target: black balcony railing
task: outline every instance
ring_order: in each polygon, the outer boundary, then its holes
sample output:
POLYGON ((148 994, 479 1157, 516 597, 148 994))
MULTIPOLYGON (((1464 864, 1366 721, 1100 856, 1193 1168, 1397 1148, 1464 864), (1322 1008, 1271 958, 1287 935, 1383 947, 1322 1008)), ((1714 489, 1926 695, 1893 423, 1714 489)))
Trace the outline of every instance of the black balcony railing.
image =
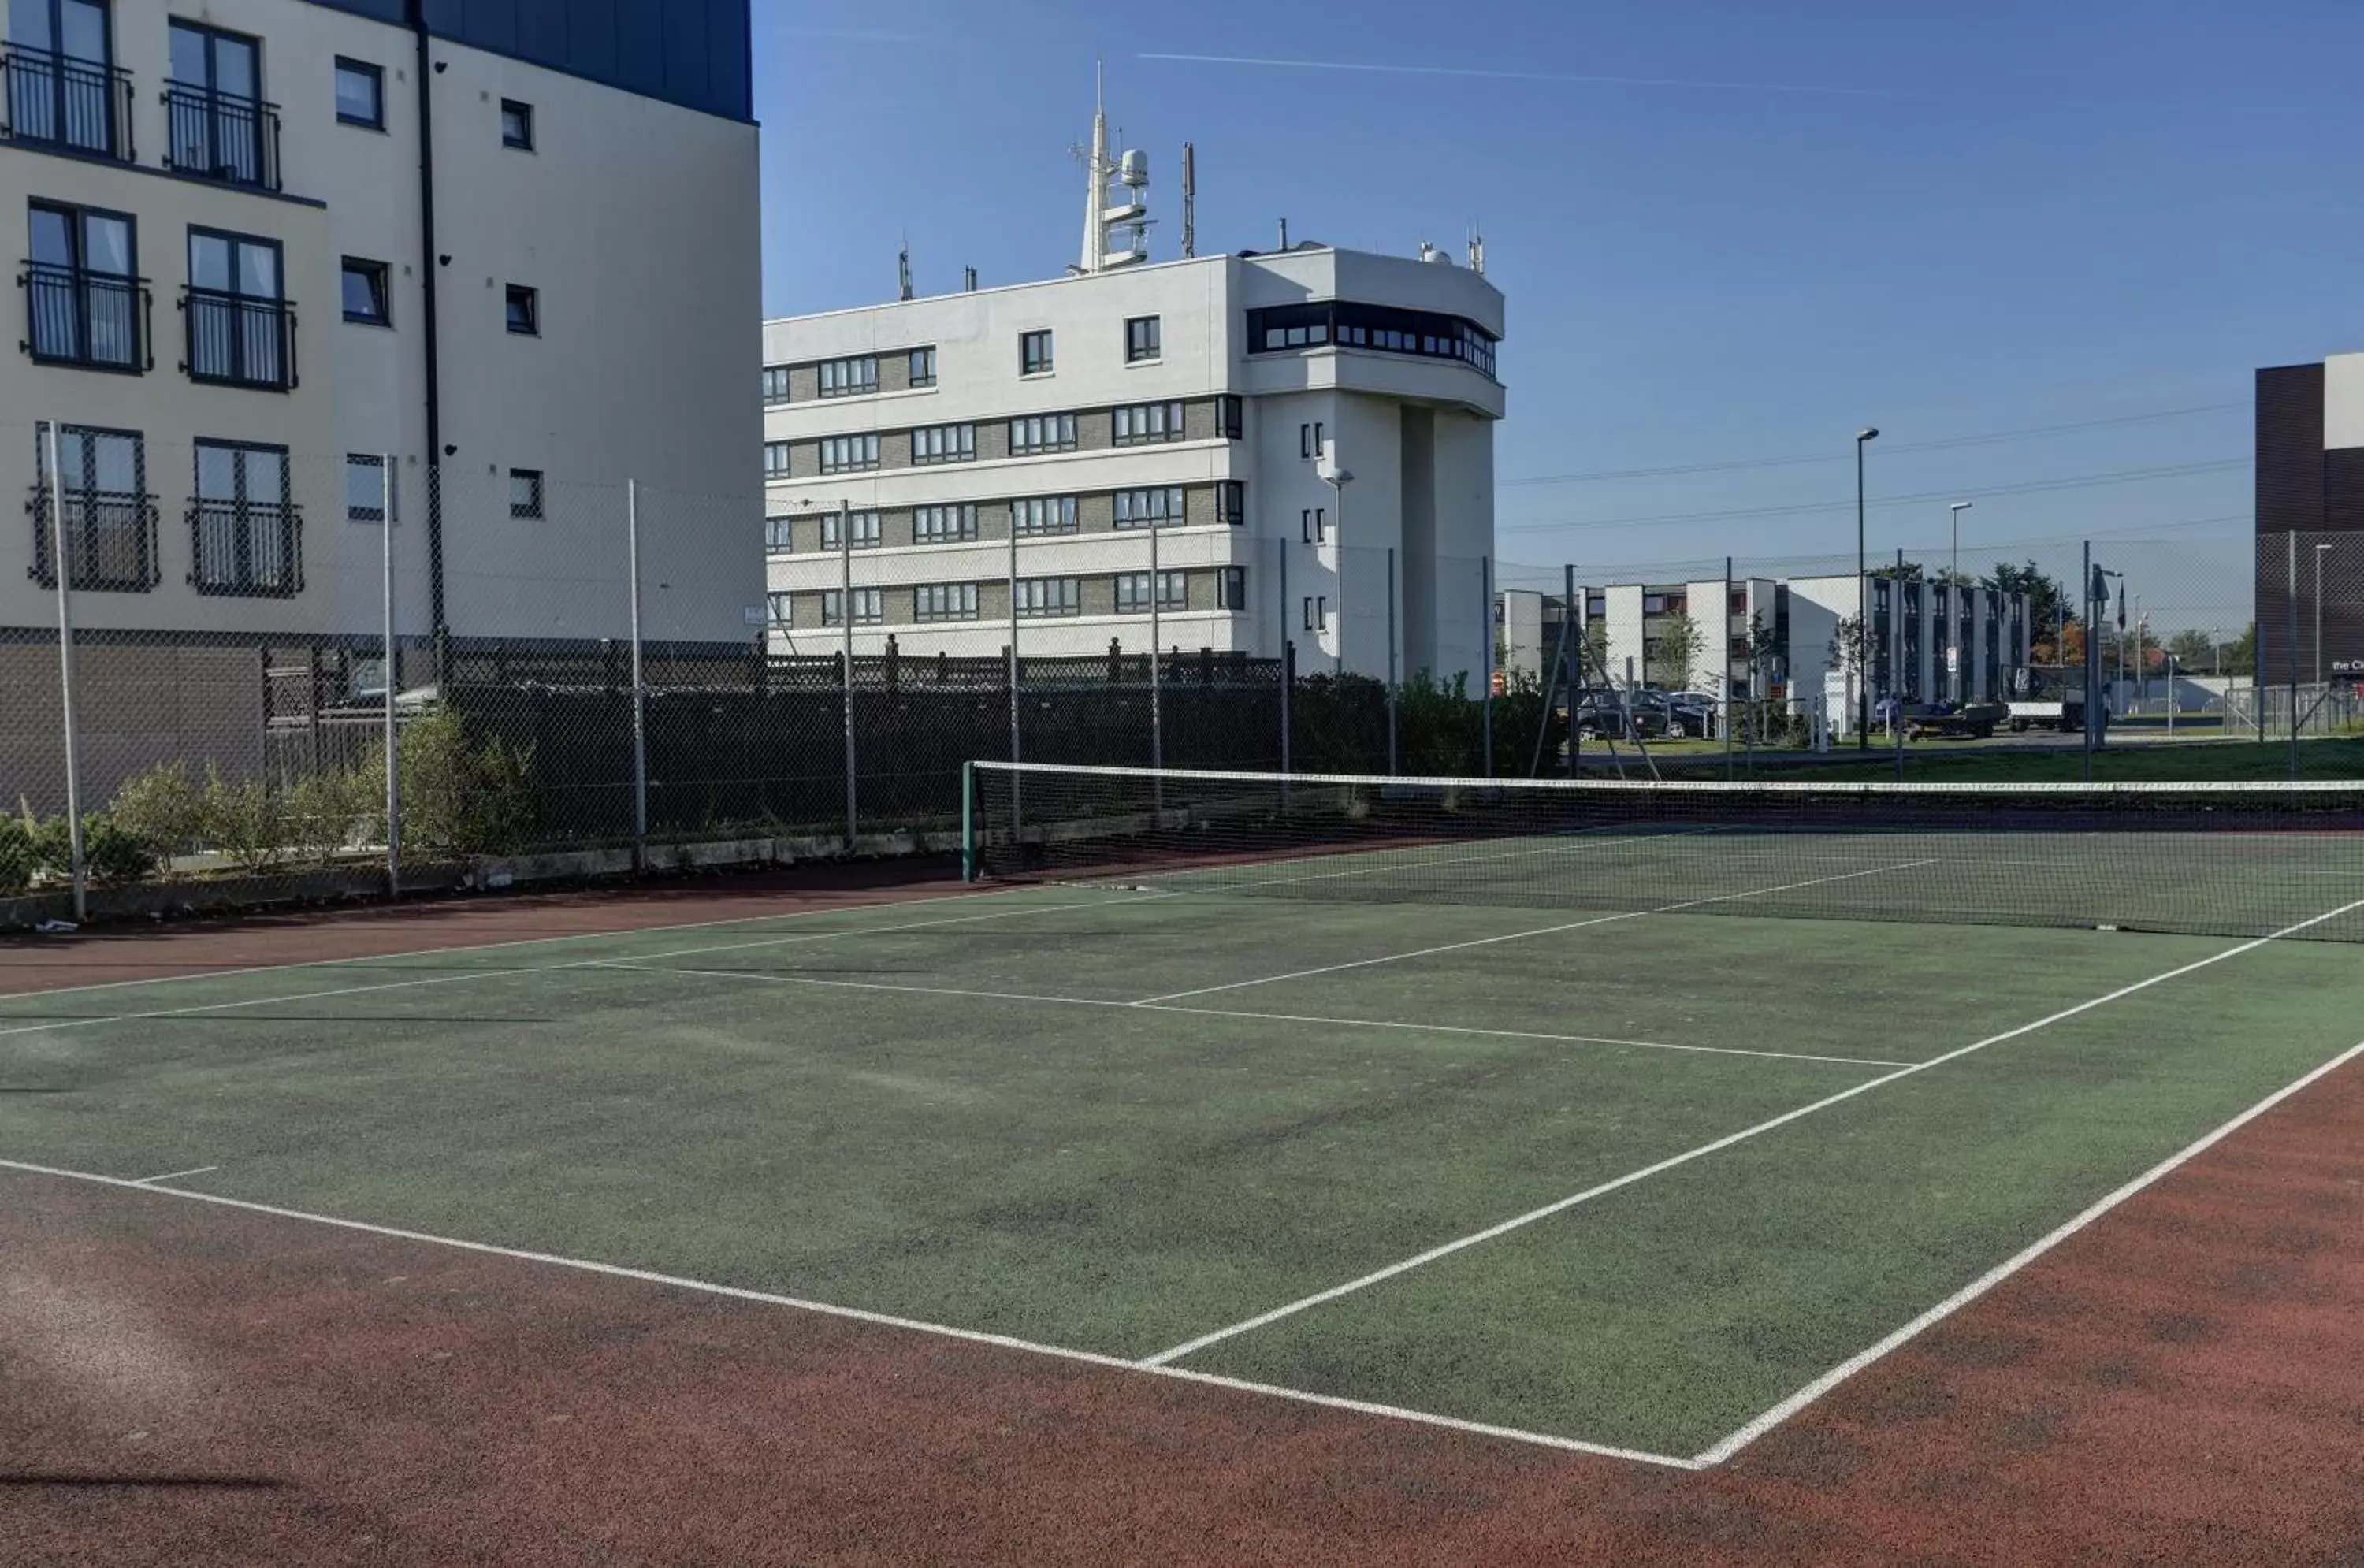
POLYGON ((187 581, 200 595, 290 598, 302 592, 301 512, 296 505, 224 501, 197 501, 188 507, 195 564, 187 581))
MULTIPOLYGON (((161 582, 157 541, 158 506, 154 495, 69 488, 63 492, 65 548, 71 564, 69 585, 77 592, 146 593, 161 582)), ((32 520, 33 562, 27 574, 47 588, 56 587, 50 490, 47 484, 34 485, 28 508, 32 520)))
POLYGON ((136 161, 132 125, 132 87, 130 74, 122 69, 17 44, 0 46, 0 139, 58 147, 129 162, 136 161))
POLYGON ((17 280, 26 298, 27 335, 19 346, 39 362, 134 373, 153 370, 151 315, 153 299, 145 279, 29 261, 17 280))
POLYGON ((291 303, 193 287, 185 288, 181 305, 186 328, 186 356, 182 368, 194 382, 279 391, 292 390, 298 384, 296 356, 296 316, 291 303))
POLYGON ((278 106, 257 99, 223 94, 203 87, 175 83, 168 84, 162 97, 167 108, 169 137, 168 165, 182 173, 275 192, 281 189, 278 106))

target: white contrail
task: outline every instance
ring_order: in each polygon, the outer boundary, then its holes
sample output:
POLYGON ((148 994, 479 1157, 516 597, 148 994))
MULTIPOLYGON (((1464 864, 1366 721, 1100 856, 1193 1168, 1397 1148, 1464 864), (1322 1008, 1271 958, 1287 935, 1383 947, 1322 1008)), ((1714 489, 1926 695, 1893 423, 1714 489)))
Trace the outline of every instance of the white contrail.
POLYGON ((1786 83, 1583 74, 1495 69, 1164 52, 1139 54, 1143 61, 1376 73, 1524 81, 1544 83, 1878 98, 1921 96, 1880 89, 1786 83))

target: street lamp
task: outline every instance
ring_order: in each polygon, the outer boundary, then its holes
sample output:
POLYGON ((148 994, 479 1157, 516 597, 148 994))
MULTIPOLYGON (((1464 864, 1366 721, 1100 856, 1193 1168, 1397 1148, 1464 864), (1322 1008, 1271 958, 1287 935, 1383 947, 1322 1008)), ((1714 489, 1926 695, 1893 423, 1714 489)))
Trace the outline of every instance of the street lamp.
POLYGON ((1857 473, 1858 568, 1858 611, 1856 641, 1859 676, 1857 719, 1859 751, 1868 751, 1869 722, 1869 646, 1868 567, 1865 518, 1865 447, 1880 435, 1877 428, 1866 427, 1856 436, 1856 463, 1857 473))
POLYGON ((1949 506, 1949 523, 1952 544, 1952 560, 1947 586, 1950 599, 1948 625, 1949 641, 1947 651, 1948 695, 1958 702, 1962 696, 1959 666, 1960 621, 1962 602, 1959 591, 1960 576, 1958 562, 1958 521, 1960 512, 1972 508, 1973 503, 1965 500, 1949 506))
POLYGON ((1345 630, 1344 582, 1344 496, 1347 485, 1355 479, 1352 472, 1336 463, 1333 442, 1320 471, 1320 477, 1335 492, 1338 515, 1337 581, 1339 595, 1335 673, 1343 677, 1345 630))
POLYGON ((2335 548, 2332 543, 2317 543, 2314 547, 2314 684, 2319 690, 2325 685, 2323 662, 2323 564, 2325 555, 2335 548))

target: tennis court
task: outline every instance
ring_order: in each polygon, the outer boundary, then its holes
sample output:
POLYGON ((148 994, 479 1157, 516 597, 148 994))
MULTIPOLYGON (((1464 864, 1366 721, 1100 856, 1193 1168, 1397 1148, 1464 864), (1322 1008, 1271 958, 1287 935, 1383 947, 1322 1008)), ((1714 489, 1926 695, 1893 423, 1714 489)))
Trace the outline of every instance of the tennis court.
POLYGON ((1039 862, 1030 878, 924 902, 52 992, 0 999, 0 1165, 69 1173, 668 1279, 1176 1378, 1684 1468, 1715 1463, 2239 1118, 2364 1050, 2364 978, 2354 961, 2364 872, 2351 797, 2242 825, 2149 819, 2115 835, 2060 816, 1987 836, 1974 873, 1959 862, 1968 830, 1916 818, 1882 832, 1700 812, 1552 831, 1491 817, 1453 837, 1357 806, 1355 837, 1199 800, 1180 775, 1156 779, 1147 818, 1084 773, 1027 781, 1039 862))

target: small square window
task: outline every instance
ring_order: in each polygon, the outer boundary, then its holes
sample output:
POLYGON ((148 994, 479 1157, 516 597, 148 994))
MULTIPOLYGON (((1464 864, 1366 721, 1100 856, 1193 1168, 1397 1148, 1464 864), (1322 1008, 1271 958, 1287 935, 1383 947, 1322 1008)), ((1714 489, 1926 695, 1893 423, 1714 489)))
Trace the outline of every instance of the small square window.
POLYGON ((508 284, 506 290, 507 329, 512 335, 540 336, 538 289, 523 285, 508 284))
POLYGON ((1125 357, 1128 363, 1159 359, 1162 354, 1162 328, 1160 317, 1152 316, 1127 319, 1125 326, 1125 357))
POLYGON ((385 516, 385 473, 383 459, 377 455, 348 454, 345 469, 346 510, 349 522, 375 523, 383 521, 385 516))
POLYGON ((531 151, 535 146, 534 109, 531 106, 519 101, 503 99, 500 106, 502 143, 505 147, 531 151))
POLYGON ((913 387, 933 386, 937 381, 936 350, 932 346, 910 350, 909 355, 909 384, 913 387))
POLYGON ((385 129, 383 68, 340 56, 334 61, 336 112, 339 122, 366 128, 385 129))
POLYGON ((762 373, 763 401, 767 405, 788 403, 790 397, 790 380, 788 369, 785 366, 764 367, 762 373))
POLYGON ((1023 332, 1020 336, 1021 374, 1047 373, 1054 369, 1053 348, 1053 333, 1048 329, 1023 332))
POLYGON ((544 493, 543 475, 541 471, 511 469, 508 475, 509 514, 513 519, 541 519, 544 516, 544 493))
POLYGON ((388 267, 385 262, 348 257, 342 261, 341 289, 343 318, 348 322, 383 327, 390 325, 388 267))

